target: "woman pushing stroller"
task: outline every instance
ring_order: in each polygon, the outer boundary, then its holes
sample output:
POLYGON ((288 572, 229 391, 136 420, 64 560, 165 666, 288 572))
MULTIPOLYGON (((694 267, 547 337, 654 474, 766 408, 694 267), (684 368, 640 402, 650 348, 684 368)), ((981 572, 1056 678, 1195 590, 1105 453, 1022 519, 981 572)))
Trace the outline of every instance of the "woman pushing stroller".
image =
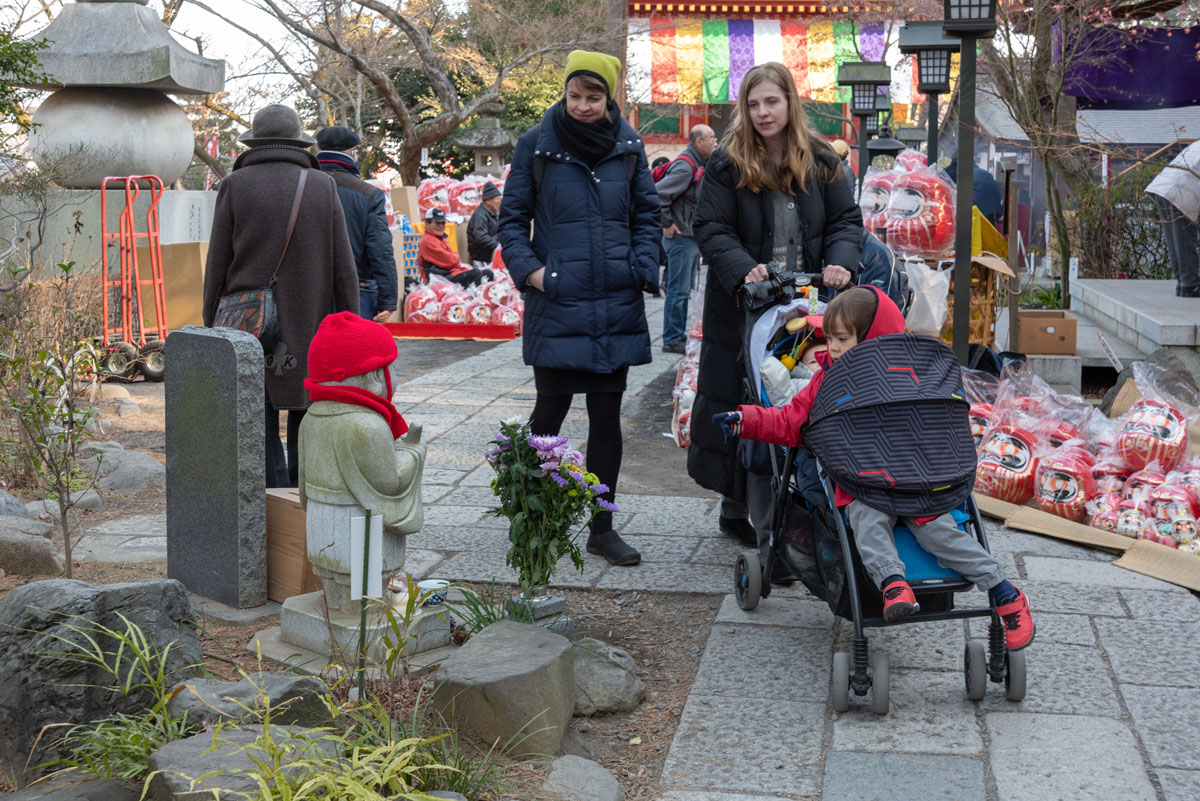
MULTIPOLYGON (((740 437, 786 446, 798 446, 830 367, 858 344, 875 338, 904 332, 904 319, 896 305, 875 287, 857 287, 839 294, 825 309, 823 325, 828 351, 817 356, 823 370, 782 409, 740 404, 736 411, 719 413, 712 418, 730 439, 740 437)), ((951 513, 906 516, 907 525, 923 548, 990 595, 1005 629, 1006 648, 1014 652, 1028 646, 1036 634, 1026 596, 1009 582, 997 561, 978 540, 958 528, 951 513)), ((916 596, 904 576, 905 569, 897 551, 892 532, 898 517, 853 497, 839 483, 834 497, 837 508, 845 509, 865 571, 882 592, 884 619, 891 624, 919 610, 916 596)), ((898 454, 889 452, 891 437, 873 437, 873 445, 880 450, 883 465, 899 461, 898 454)), ((893 374, 885 371, 912 369, 888 366, 881 360, 867 368, 879 372, 878 382, 883 385, 893 374)), ((949 441, 954 433, 947 421, 941 439, 931 438, 932 442, 949 441)))

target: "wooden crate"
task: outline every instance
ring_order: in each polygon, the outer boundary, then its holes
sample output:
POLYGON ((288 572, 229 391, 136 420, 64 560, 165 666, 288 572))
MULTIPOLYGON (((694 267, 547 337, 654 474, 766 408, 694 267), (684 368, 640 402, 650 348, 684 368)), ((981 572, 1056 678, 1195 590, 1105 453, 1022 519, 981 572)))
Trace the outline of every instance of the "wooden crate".
POLYGON ((322 586, 307 559, 306 542, 306 519, 304 510, 300 506, 298 489, 268 489, 266 503, 267 541, 267 596, 271 601, 282 602, 292 596, 321 590, 322 586))

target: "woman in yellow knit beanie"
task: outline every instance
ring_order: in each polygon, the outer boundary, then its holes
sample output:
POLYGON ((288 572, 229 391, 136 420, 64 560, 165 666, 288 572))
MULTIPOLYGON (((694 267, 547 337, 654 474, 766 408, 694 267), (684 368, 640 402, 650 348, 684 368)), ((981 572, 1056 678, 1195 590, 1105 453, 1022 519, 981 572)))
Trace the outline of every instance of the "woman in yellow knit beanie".
MULTIPOLYGON (((620 409, 629 366, 651 362, 650 338, 642 297, 643 289, 657 290, 659 253, 659 205, 641 138, 622 116, 613 97, 620 81, 621 61, 607 54, 578 50, 570 53, 566 62, 563 97, 547 111, 540 124, 519 139, 506 183, 500 214, 499 235, 504 262, 525 299, 523 360, 533 367, 537 397, 530 419, 533 434, 557 435, 575 394, 585 394, 589 423, 587 466, 610 490, 601 497, 612 503, 621 463, 620 409)), ((613 530, 610 511, 593 517, 586 550, 618 565, 637 565, 641 555, 613 530)))

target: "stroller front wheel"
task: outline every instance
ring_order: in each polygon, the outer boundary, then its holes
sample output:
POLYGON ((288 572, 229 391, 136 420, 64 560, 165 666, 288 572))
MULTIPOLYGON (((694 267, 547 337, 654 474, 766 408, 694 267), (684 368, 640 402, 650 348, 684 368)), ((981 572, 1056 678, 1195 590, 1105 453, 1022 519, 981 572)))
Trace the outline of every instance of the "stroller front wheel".
POLYGON ((756 554, 744 554, 739 556, 735 565, 735 597, 740 608, 745 611, 753 610, 757 605, 761 597, 763 580, 762 569, 756 554))
POLYGON ((845 712, 849 709, 850 663, 850 654, 843 651, 833 653, 831 699, 833 710, 840 713, 845 712))
POLYGON ((1027 679, 1025 653, 1021 651, 1009 651, 1007 655, 1007 669, 1005 677, 1006 698, 1011 701, 1022 701, 1026 694, 1027 679))
POLYGON ((967 698, 974 701, 981 700, 986 696, 987 667, 987 658, 983 644, 977 640, 971 640, 966 643, 964 651, 964 672, 967 698))

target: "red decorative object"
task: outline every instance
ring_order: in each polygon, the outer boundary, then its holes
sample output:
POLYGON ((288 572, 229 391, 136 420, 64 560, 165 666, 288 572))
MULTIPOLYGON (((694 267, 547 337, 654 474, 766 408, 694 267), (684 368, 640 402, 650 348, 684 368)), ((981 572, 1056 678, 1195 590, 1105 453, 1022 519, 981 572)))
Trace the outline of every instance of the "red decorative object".
POLYGON ((417 189, 419 211, 423 219, 427 211, 432 208, 439 208, 447 213, 451 212, 449 197, 449 186, 455 182, 450 179, 433 178, 421 181, 417 189))
POLYGON ((1148 495, 1152 515, 1159 520, 1169 521, 1182 513, 1187 513, 1194 517, 1200 512, 1188 491, 1180 485, 1164 484, 1151 488, 1148 495))
POLYGON ((997 499, 1024 506, 1033 496, 1038 459, 1035 455, 1037 439, 1031 432, 1005 424, 996 428, 990 433, 982 448, 980 459, 977 469, 977 488, 984 494, 997 499))
POLYGON ((1124 501, 1136 503, 1145 514, 1149 514, 1149 493, 1155 488, 1165 483, 1165 475, 1153 470, 1141 470, 1132 474, 1126 482, 1123 491, 1124 501))
POLYGON ((887 211, 892 190, 899 173, 891 170, 871 170, 867 175, 863 182, 860 204, 863 215, 863 224, 867 231, 874 232, 876 228, 887 226, 887 211))
POLYGON ((993 412, 993 408, 990 404, 982 403, 977 403, 970 406, 968 415, 973 439, 977 450, 982 442, 983 436, 991 419, 993 412))
POLYGON ((929 167, 899 174, 892 188, 887 215, 888 246, 900 254, 934 258, 946 257, 953 250, 955 230, 954 211, 954 190, 947 180, 929 167))
POLYGON ((1148 398, 1144 398, 1137 401, 1132 408, 1116 443, 1118 451, 1128 464, 1135 469, 1140 469, 1152 462, 1158 462, 1163 471, 1170 471, 1180 463, 1187 450, 1188 441, 1186 420, 1181 412, 1166 403, 1148 398))
POLYGON ((1069 440, 1076 439, 1079 437, 1079 432, 1076 426, 1063 420, 1048 437, 1050 444, 1057 448, 1069 440))
POLYGON ((1147 523, 1145 516, 1137 503, 1126 499, 1119 505, 1117 513, 1118 519, 1115 532, 1133 538, 1141 538, 1147 523))
POLYGON ((1039 463, 1037 470, 1036 497, 1038 505, 1041 509, 1066 519, 1082 522, 1086 516, 1085 503, 1094 495, 1095 485, 1090 465, 1075 454, 1057 452, 1039 463))
POLYGON ((896 159, 897 166, 904 170, 910 171, 928 166, 928 160, 927 156, 919 151, 910 148, 902 152, 896 159))
POLYGON ((1130 468, 1118 457, 1106 457, 1097 462, 1093 470, 1097 493, 1123 493, 1125 484, 1131 473, 1130 468))

